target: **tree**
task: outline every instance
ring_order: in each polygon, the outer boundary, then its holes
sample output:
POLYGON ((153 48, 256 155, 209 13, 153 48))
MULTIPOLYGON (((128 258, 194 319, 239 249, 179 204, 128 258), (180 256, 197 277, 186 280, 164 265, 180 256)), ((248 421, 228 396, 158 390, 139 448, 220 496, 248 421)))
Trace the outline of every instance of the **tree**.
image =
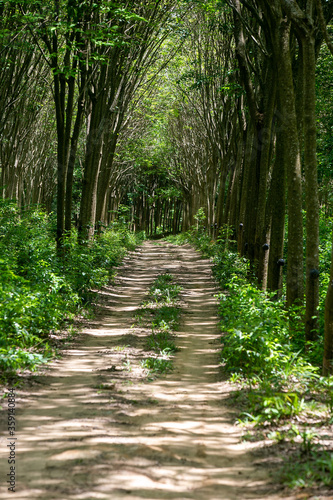
POLYGON ((1 61, 0 78, 0 132, 2 140, 0 146, 1 184, 2 197, 16 199, 21 208, 39 202, 50 208, 52 192, 53 162, 52 154, 46 152, 46 145, 52 143, 51 121, 48 116, 49 103, 48 72, 47 67, 30 34, 21 30, 15 15, 15 10, 9 3, 3 6, 0 24, 0 57, 1 61), (47 170, 51 182, 40 182, 47 170))
POLYGON ((90 83, 89 93, 89 121, 81 206, 80 213, 80 241, 86 241, 94 234, 96 218, 100 223, 104 210, 108 188, 112 174, 112 164, 119 133, 123 124, 126 112, 139 87, 144 83, 149 70, 155 62, 161 45, 172 28, 168 24, 170 19, 174 21, 176 4, 176 0, 163 0, 155 1, 147 0, 138 4, 134 2, 120 2, 119 9, 114 11, 118 16, 108 16, 105 21, 108 33, 115 31, 119 38, 96 48, 97 53, 105 61, 99 74, 95 74, 90 83))

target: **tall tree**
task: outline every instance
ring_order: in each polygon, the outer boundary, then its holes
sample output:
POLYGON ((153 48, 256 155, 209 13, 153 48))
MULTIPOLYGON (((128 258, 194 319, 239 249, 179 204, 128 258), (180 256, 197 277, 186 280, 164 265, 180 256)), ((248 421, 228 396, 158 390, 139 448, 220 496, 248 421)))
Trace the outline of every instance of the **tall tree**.
POLYGON ((146 0, 140 3, 131 1, 119 3, 118 7, 104 19, 106 33, 117 33, 117 39, 94 48, 104 62, 100 72, 92 76, 89 89, 89 120, 81 205, 80 214, 80 241, 86 241, 94 234, 96 218, 100 221, 105 206, 108 187, 112 174, 112 163, 119 133, 123 123, 129 104, 158 56, 158 50, 172 27, 167 25, 170 18, 175 22, 177 0, 146 0))

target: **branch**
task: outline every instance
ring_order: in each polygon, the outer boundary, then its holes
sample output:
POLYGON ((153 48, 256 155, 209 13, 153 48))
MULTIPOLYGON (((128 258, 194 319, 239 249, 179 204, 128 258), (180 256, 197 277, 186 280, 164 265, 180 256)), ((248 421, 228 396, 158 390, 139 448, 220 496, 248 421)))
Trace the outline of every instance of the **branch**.
MULTIPOLYGON (((232 0, 226 0, 227 3, 238 16, 252 39, 262 52, 265 56, 270 57, 270 55, 265 48, 260 40, 256 38, 256 34, 255 32, 243 16, 232 0)), ((261 27, 264 29, 266 28, 265 24, 256 12, 255 17, 261 27)), ((244 0, 240 0, 241 3, 253 13, 254 9, 244 0)))
POLYGON ((281 0, 281 3, 283 7, 287 13, 290 19, 294 21, 304 21, 306 18, 306 16, 302 9, 299 6, 295 0, 281 0))
POLYGON ((253 14, 259 24, 264 28, 265 26, 265 24, 258 14, 257 10, 252 6, 245 0, 240 0, 243 5, 253 14))
POLYGON ((248 62, 246 46, 241 19, 239 15, 240 11, 240 0, 233 0, 234 6, 235 35, 236 53, 238 61, 241 80, 246 93, 251 117, 255 125, 258 121, 259 112, 256 101, 255 94, 248 65, 248 62))
POLYGON ((19 32, 17 32, 15 36, 11 39, 7 45, 4 45, 4 46, 0 52, 0 55, 10 47, 11 43, 13 43, 18 36, 23 32, 26 30, 24 29, 28 27, 27 23, 19 32))
MULTIPOLYGON (((53 67, 51 63, 48 59, 42 47, 40 46, 39 41, 34 32, 32 27, 31 27, 30 23, 27 23, 25 27, 28 27, 29 30, 44 60, 45 60, 49 67, 53 67)), ((44 42, 48 49, 51 55, 52 51, 51 46, 47 44, 49 42, 46 35, 46 40, 43 39, 44 42)), ((20 5, 19 7, 22 14, 25 16, 26 14, 24 11, 22 6, 20 5)))
POLYGON ((318 15, 319 24, 325 41, 327 46, 333 56, 333 44, 329 38, 328 32, 327 31, 325 18, 322 6, 321 0, 316 0, 316 3, 318 15))

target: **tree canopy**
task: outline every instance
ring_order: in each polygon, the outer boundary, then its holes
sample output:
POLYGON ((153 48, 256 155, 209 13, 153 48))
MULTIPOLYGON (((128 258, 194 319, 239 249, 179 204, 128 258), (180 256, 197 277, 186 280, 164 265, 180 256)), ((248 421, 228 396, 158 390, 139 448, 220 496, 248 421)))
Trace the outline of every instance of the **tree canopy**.
POLYGON ((96 0, 9 0, 0 2, 0 135, 1 192, 3 199, 16 200, 21 211, 36 204, 56 214, 56 239, 59 258, 66 258, 66 237, 76 233, 80 245, 87 245, 115 220, 120 210, 125 210, 129 226, 150 236, 189 230, 203 220, 202 229, 214 240, 228 228, 229 239, 236 242, 238 254, 248 260, 251 274, 261 289, 271 292, 276 300, 285 299, 287 309, 304 306, 304 336, 308 343, 325 337, 324 373, 332 372, 333 346, 333 266, 329 274, 327 261, 323 264, 320 236, 332 216, 331 90, 332 82, 332 30, 333 2, 320 0, 219 0, 96 0), (321 327, 320 316, 324 311, 322 287, 327 287, 325 330, 321 327))

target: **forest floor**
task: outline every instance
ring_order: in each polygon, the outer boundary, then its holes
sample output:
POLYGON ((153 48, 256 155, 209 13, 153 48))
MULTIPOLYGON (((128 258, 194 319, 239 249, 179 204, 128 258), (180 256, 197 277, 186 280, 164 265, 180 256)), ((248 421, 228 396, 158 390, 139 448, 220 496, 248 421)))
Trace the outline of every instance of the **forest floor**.
POLYGON ((63 353, 62 359, 56 359, 37 374, 27 377, 17 390, 16 437, 16 492, 9 493, 3 479, 9 471, 8 450, 7 412, 3 404, 0 440, 0 498, 59 500, 125 499, 220 500, 322 498, 302 494, 293 496, 273 481, 271 476, 279 459, 260 445, 242 441, 242 429, 234 424, 238 413, 229 400, 234 387, 224 379, 219 367, 219 335, 215 284, 211 274, 211 265, 189 246, 178 247, 167 243, 145 242, 138 250, 130 254, 119 269, 116 285, 104 288, 99 294, 98 314, 63 353), (147 289, 160 273, 171 273, 183 288, 182 296, 183 310, 176 343, 180 349, 174 357, 174 371, 150 380, 139 362, 147 355, 145 348, 147 329, 134 325, 134 314, 146 296, 147 289))

